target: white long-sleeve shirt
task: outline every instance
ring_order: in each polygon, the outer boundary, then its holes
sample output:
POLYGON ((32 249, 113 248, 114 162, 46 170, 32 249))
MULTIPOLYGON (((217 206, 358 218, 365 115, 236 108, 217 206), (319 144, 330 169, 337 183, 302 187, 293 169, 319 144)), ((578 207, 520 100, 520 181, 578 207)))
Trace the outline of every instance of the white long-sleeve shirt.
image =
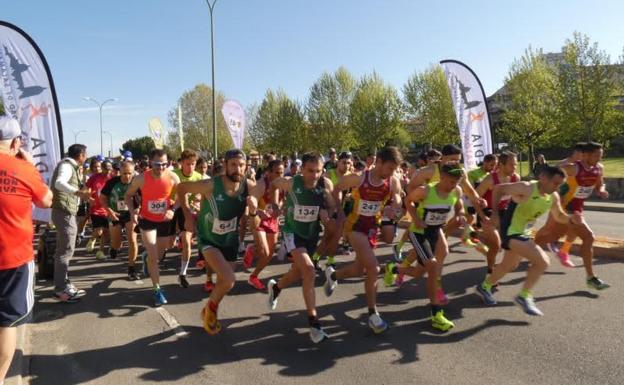
POLYGON ((72 166, 75 167, 77 166, 77 162, 71 158, 67 158, 63 160, 68 160, 71 165, 65 162, 62 163, 59 168, 57 178, 54 187, 58 190, 69 194, 73 194, 80 189, 69 184, 69 181, 73 173, 72 166))

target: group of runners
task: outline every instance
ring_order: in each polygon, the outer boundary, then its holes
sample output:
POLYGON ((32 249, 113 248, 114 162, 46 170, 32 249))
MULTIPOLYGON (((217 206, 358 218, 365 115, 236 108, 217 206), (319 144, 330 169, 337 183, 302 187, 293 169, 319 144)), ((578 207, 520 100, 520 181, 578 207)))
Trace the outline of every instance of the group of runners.
POLYGON ((485 257, 487 272, 475 291, 487 306, 497 304, 492 288, 524 258, 529 262, 526 279, 515 300, 528 315, 543 315, 533 300, 533 288, 550 263, 547 251, 555 252, 564 267, 574 266, 569 257, 570 245, 577 236, 581 239, 580 253, 586 270, 586 285, 599 291, 610 286, 594 275, 592 265, 594 236, 583 217, 583 202, 595 191, 602 199, 608 196, 602 178, 602 147, 595 143, 578 144, 574 154, 556 167, 545 166, 536 180, 522 181, 516 172, 517 156, 510 152, 486 155, 478 169, 466 171, 460 164, 461 150, 453 145, 430 151, 421 158, 420 167, 409 167, 396 147, 386 147, 367 157, 365 168, 354 170, 354 156, 350 152, 332 153, 328 162, 318 153, 305 153, 294 167, 274 157, 265 158, 266 163, 256 175, 249 172, 250 163, 243 151, 235 149, 226 152, 221 173, 210 178, 195 170, 198 155, 192 151, 182 152, 179 169, 171 170, 166 152, 159 150, 151 152, 148 167, 143 173, 136 173, 132 161, 122 161, 115 179, 88 181, 105 215, 111 238, 110 257, 117 257, 124 229, 128 242, 128 275, 131 280, 141 278, 135 266, 138 252, 137 231, 145 249, 145 267, 153 286, 153 304, 158 307, 168 302, 160 282, 159 262, 178 236, 181 253, 179 281, 181 287, 189 287, 186 275, 196 242, 199 267, 206 270, 205 289, 210 295, 201 312, 204 329, 211 335, 221 332, 218 307, 236 282, 235 272, 241 256, 244 269, 250 271, 246 283, 265 293, 268 310, 275 310, 286 288, 300 282, 312 341, 318 343, 329 337, 323 328, 316 307, 316 281, 320 274, 325 296, 332 296, 344 279, 363 277, 369 328, 378 334, 389 327, 377 310, 377 286, 380 273, 386 286, 400 286, 407 277, 421 278, 426 275, 426 288, 430 303, 432 327, 445 332, 455 326, 445 315, 444 308, 449 302, 443 283, 443 266, 449 251, 448 236, 457 234, 465 245, 473 247, 485 257), (275 254, 290 259, 290 268, 282 277, 263 282, 262 273, 275 254), (380 241, 393 246, 392 258, 382 266, 374 250, 380 241), (335 258, 340 249, 353 251, 353 261, 337 266, 335 258), (410 223, 402 238, 397 239, 397 224, 403 218, 409 218, 410 223), (545 226, 533 234, 532 226, 543 214, 548 216, 545 226), (243 247, 247 231, 253 235, 253 242, 243 247), (566 239, 560 248, 557 241, 564 235, 566 239), (502 259, 497 261, 499 250, 505 250, 502 259), (404 255, 405 244, 412 248, 404 255))

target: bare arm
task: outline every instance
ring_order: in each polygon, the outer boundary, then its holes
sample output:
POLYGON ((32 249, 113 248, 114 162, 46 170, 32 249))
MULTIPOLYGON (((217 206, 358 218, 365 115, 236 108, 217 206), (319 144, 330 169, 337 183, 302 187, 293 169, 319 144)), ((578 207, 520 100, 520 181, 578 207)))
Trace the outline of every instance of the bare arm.
POLYGON ((334 202, 342 202, 342 191, 343 191, 358 187, 361 182, 363 176, 355 174, 350 174, 345 176, 334 186, 333 191, 333 198, 334 202))
POLYGON ((407 210, 411 217, 412 221, 417 227, 424 228, 425 226, 424 222, 418 217, 417 210, 413 203, 418 203, 424 200, 427 194, 428 186, 420 186, 409 192, 406 198, 406 204, 407 210))
POLYGON ((137 224, 138 220, 136 212, 139 209, 134 207, 134 201, 132 198, 144 184, 144 175, 139 175, 133 179, 124 196, 124 200, 133 219, 133 222, 137 224))
POLYGON ((51 207, 53 199, 53 195, 52 190, 48 189, 45 195, 41 200, 32 202, 38 207, 41 208, 47 208, 51 207))
POLYGON ((550 211, 556 221, 562 224, 566 224, 570 222, 571 218, 562 208, 560 203, 560 199, 559 194, 555 192, 552 196, 553 197, 550 211))
POLYGON ((600 174, 596 182, 595 188, 596 188, 599 197, 603 199, 607 199, 609 196, 609 194, 607 190, 604 181, 603 172, 603 168, 602 164, 597 164, 600 169, 600 174))
POLYGON ((433 167, 437 167, 437 163, 433 165, 417 170, 413 177, 411 179, 408 185, 407 192, 408 194, 414 189, 420 186, 426 185, 433 176, 434 175, 434 171, 433 167))

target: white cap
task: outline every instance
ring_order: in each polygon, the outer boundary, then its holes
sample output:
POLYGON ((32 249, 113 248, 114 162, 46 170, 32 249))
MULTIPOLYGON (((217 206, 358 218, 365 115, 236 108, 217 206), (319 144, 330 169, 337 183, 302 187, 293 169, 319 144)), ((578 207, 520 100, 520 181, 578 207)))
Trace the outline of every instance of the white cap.
POLYGON ((8 116, 2 116, 0 119, 0 140, 11 140, 17 137, 21 136, 21 129, 19 124, 17 120, 12 118, 8 116))

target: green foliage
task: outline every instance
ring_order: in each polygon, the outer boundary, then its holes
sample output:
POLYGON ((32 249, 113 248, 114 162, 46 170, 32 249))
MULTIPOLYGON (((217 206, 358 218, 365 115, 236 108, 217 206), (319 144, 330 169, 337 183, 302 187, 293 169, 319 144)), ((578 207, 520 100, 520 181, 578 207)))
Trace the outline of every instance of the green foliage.
POLYGON ((2 100, 0 100, 0 116, 4 115, 5 113, 4 106, 2 100))
MULTIPOLYGON (((168 118, 170 126, 173 127, 173 131, 168 134, 167 143, 176 154, 180 152, 179 136, 178 131, 178 105, 181 105, 182 115, 182 123, 185 147, 200 151, 213 152, 213 130, 212 107, 212 91, 210 87, 204 84, 198 84, 191 90, 185 91, 178 101, 178 104, 169 111, 168 118)), ((234 146, 222 115, 221 110, 226 97, 218 91, 215 96, 216 105, 217 127, 217 144, 219 153, 223 153, 234 146)))
POLYGON ((402 104, 397 92, 392 86, 385 84, 377 74, 362 76, 358 84, 358 88, 354 95, 350 110, 350 124, 357 139, 357 148, 364 150, 377 149, 387 145, 405 146, 409 137, 403 124, 402 117, 402 104))
POLYGON ((505 82, 510 98, 509 104, 503 114, 502 133, 510 142, 513 148, 529 153, 530 167, 532 167, 533 153, 534 146, 545 146, 557 133, 557 79, 555 73, 545 62, 541 51, 533 51, 530 47, 521 58, 515 60, 512 64, 505 82))
POLYGON ((310 125, 310 129, 314 136, 313 146, 315 150, 324 151, 331 147, 342 149, 347 149, 353 146, 356 142, 349 125, 349 116, 351 103, 356 92, 357 82, 347 69, 341 67, 333 74, 323 73, 310 89, 310 95, 307 102, 306 110, 310 125))
POLYGON ((145 155, 149 155, 150 152, 156 148, 154 142, 150 136, 144 136, 137 138, 129 140, 122 144, 122 149, 131 151, 134 159, 138 159, 145 155))
POLYGON ((561 118, 560 127, 564 133, 568 143, 581 139, 606 142, 622 134, 622 112, 614 108, 617 102, 618 89, 622 90, 614 80, 616 68, 611 64, 609 55, 604 51, 599 49, 597 43, 591 43, 588 36, 575 32, 571 40, 567 40, 563 49, 564 59, 559 68, 559 90, 561 118))
POLYGON ((405 108, 408 120, 414 128, 413 140, 421 144, 430 144, 437 148, 449 143, 459 143, 460 139, 450 93, 444 72, 441 67, 437 65, 419 73, 414 73, 403 87, 403 95, 405 108))

